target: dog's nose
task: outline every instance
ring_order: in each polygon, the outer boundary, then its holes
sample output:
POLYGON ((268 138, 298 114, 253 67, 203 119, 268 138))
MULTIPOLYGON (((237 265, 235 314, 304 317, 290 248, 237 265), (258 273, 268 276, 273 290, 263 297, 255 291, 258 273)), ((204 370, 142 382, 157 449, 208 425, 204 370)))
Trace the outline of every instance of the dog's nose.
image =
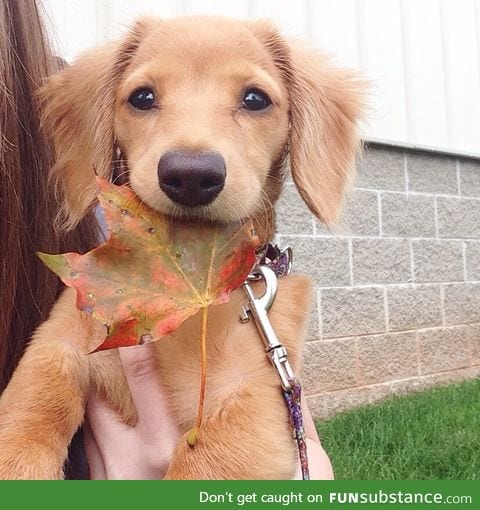
POLYGON ((218 196, 225 184, 226 173, 225 162, 222 156, 214 152, 195 153, 184 151, 176 150, 165 153, 161 158, 158 165, 158 176, 160 187, 169 198, 175 202, 186 206, 193 207, 209 204, 218 196))

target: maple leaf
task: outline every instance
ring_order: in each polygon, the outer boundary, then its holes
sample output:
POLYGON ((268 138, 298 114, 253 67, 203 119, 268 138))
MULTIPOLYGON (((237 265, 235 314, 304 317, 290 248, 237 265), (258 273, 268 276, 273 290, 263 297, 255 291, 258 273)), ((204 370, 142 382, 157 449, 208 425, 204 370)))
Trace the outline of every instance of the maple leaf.
POLYGON ((107 327, 107 338, 95 351, 150 342, 172 333, 182 322, 202 308, 227 302, 230 292, 242 284, 255 263, 255 249, 259 241, 250 225, 233 225, 185 222, 161 215, 142 202, 129 187, 115 185, 98 177, 99 198, 110 234, 105 243, 85 254, 69 253, 58 255, 38 254, 42 261, 69 286, 77 290, 77 308, 90 314, 107 327))
POLYGON ((105 243, 85 254, 69 253, 58 255, 38 253, 41 260, 69 286, 77 290, 77 308, 90 314, 107 327, 107 337, 94 351, 151 342, 170 334, 185 320, 202 309, 201 351, 202 366, 197 421, 187 440, 190 447, 195 444, 202 420, 206 383, 206 347, 208 306, 227 302, 231 291, 237 288, 244 282, 255 262, 255 249, 259 243, 251 225, 228 225, 184 222, 163 216, 146 205, 126 186, 117 186, 98 177, 99 201, 104 210, 109 236, 105 243))

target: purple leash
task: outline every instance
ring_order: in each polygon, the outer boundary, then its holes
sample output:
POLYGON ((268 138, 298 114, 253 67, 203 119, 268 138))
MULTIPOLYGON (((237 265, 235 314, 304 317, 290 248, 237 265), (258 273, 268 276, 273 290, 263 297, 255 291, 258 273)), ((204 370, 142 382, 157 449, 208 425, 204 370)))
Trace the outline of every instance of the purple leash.
POLYGON ((289 391, 283 391, 283 395, 286 402, 289 413, 291 423, 294 430, 301 467, 303 480, 310 480, 307 452, 306 439, 303 420, 303 415, 301 407, 301 384, 295 379, 290 381, 292 389, 289 391))
POLYGON ((292 264, 292 254, 289 248, 283 251, 276 246, 269 244, 264 247, 258 255, 256 266, 243 285, 248 297, 248 304, 243 307, 241 317, 242 322, 248 322, 252 317, 265 347, 265 351, 280 378, 284 399, 286 403, 291 424, 295 435, 301 466, 303 480, 309 480, 309 472, 306 441, 301 404, 301 385, 295 377, 287 357, 287 350, 280 342, 268 318, 268 313, 275 299, 278 285, 278 278, 290 274, 292 264), (263 296, 256 297, 250 284, 253 281, 265 281, 265 292, 263 296))

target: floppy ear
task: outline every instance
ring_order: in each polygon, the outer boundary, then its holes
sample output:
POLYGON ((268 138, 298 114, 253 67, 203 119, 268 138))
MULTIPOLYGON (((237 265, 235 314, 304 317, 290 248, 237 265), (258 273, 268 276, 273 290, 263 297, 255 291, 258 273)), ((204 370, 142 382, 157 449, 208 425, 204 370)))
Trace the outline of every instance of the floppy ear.
POLYGON ((106 178, 110 177, 114 153, 114 134, 113 130, 115 95, 116 86, 141 41, 145 36, 152 23, 145 20, 139 20, 124 39, 118 42, 111 43, 82 55, 69 67, 49 78, 46 84, 39 93, 43 114, 43 123, 47 133, 53 141, 55 152, 55 163, 50 173, 64 202, 60 222, 62 228, 71 229, 78 223, 95 200, 96 188, 94 177, 95 173, 106 178))
POLYGON ((334 67, 326 56, 318 51, 307 48, 296 42, 285 40, 271 24, 264 22, 257 22, 252 25, 254 31, 269 51, 281 72, 289 94, 290 116, 291 121, 289 147, 291 172, 299 193, 310 209, 321 221, 328 224, 336 221, 341 211, 344 193, 355 174, 355 154, 359 144, 357 125, 362 116, 365 85, 354 72, 334 67))

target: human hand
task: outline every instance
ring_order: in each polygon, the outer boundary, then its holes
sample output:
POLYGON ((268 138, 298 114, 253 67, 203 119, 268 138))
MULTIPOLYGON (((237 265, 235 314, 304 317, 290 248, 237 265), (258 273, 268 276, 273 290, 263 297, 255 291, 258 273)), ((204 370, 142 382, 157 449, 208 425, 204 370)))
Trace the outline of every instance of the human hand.
POLYGON ((91 479, 162 479, 168 469, 174 448, 180 437, 180 433, 169 411, 167 402, 158 377, 153 344, 148 344, 143 346, 120 348, 119 353, 123 368, 138 416, 138 421, 134 428, 126 425, 118 414, 111 409, 96 395, 90 398, 87 405, 88 422, 85 427, 85 445, 91 479))
MULTIPOLYGON (((85 444, 91 479, 162 479, 168 468, 174 448, 180 437, 180 433, 169 411, 165 396, 157 376, 153 344, 148 344, 144 346, 120 348, 119 354, 138 416, 138 421, 135 427, 130 427, 96 395, 90 398, 87 405, 88 422, 85 427, 85 444)), ((311 479, 325 480, 334 479, 332 467, 328 456, 322 447, 308 406, 302 400, 302 406, 311 479)), ((301 479, 300 469, 295 478, 301 479)))

